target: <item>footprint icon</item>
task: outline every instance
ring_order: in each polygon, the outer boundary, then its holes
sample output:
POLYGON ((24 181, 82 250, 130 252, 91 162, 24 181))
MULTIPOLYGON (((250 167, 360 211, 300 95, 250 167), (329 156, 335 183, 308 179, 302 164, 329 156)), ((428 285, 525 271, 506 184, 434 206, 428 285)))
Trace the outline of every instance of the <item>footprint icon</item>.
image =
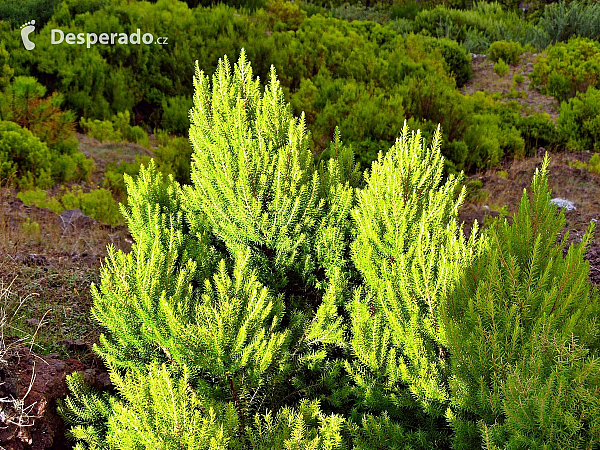
POLYGON ((29 36, 35 29, 35 20, 31 20, 31 21, 24 24, 20 27, 21 29, 21 34, 23 43, 26 49, 27 50, 31 50, 35 47, 35 43, 34 43, 29 40, 29 36))

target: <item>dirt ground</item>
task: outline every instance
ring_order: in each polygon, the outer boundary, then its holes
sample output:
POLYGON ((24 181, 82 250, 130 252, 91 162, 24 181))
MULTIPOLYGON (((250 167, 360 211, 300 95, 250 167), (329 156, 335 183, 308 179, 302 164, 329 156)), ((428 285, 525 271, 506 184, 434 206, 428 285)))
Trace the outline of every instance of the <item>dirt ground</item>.
POLYGON ((511 66, 509 72, 503 78, 494 72, 494 63, 482 55, 475 55, 472 60, 473 76, 459 91, 464 94, 471 95, 478 91, 486 91, 490 93, 498 92, 502 94, 504 100, 517 100, 523 107, 523 113, 527 115, 536 112, 548 113, 555 122, 558 117, 558 110, 559 104, 557 100, 552 97, 541 94, 537 89, 530 89, 530 81, 527 76, 533 71, 533 64, 537 54, 525 53, 521 55, 520 64, 511 66), (521 84, 514 83, 514 89, 522 95, 526 95, 526 98, 515 98, 510 96, 513 85, 513 76, 517 74, 523 75, 524 80, 521 84))

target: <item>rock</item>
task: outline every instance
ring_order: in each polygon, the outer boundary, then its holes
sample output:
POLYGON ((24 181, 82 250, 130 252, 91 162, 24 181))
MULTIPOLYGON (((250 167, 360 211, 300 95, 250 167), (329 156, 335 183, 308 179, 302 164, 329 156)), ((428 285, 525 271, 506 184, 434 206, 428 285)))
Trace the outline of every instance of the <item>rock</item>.
POLYGON ((46 257, 43 255, 32 253, 28 254, 26 258, 24 258, 24 262, 28 265, 45 265, 46 263, 46 257))
POLYGON ((79 360, 72 359, 64 360, 60 359, 58 354, 53 354, 40 358, 31 353, 28 348, 19 348, 14 353, 7 366, 0 368, 0 379, 5 380, 0 386, 0 397, 7 398, 23 399, 23 404, 20 409, 12 403, 0 403, 0 450, 30 450, 67 449, 72 447, 72 443, 65 441, 65 424, 56 411, 56 399, 65 397, 68 393, 65 376, 75 371, 82 371, 87 382, 100 389, 108 389, 112 387, 109 377, 104 368, 90 368, 79 360), (24 426, 19 427, 12 422, 19 422, 19 416, 24 426), (31 381, 34 373, 33 384, 31 381))
POLYGON ((62 212, 60 215, 58 220, 62 230, 65 231, 70 229, 72 230, 85 228, 89 228, 95 225, 98 222, 94 219, 85 215, 80 209, 70 209, 62 212))
POLYGON ((55 410, 55 402, 57 398, 66 396, 67 390, 65 379, 66 375, 76 370, 85 370, 84 364, 74 359, 64 360, 49 358, 44 359, 36 357, 26 348, 20 348, 18 352, 18 357, 12 358, 7 367, 1 369, 2 377, 7 381, 0 386, 0 397, 24 400, 21 408, 13 403, 3 403, 2 408, 2 418, 3 426, 0 430, 0 448, 8 450, 40 450, 52 448, 68 448, 68 443, 64 441, 64 435, 65 427, 62 419, 55 410), (20 423, 24 426, 20 427, 15 424, 20 423))
POLYGON ((554 198, 550 200, 551 205, 552 204, 556 204, 559 208, 563 208, 568 212, 574 210, 576 210, 576 207, 574 203, 568 200, 560 198, 554 198))
POLYGON ((75 339, 75 340, 68 339, 68 340, 61 341, 60 344, 65 346, 68 350, 84 350, 87 348, 87 344, 83 340, 79 339, 75 339))

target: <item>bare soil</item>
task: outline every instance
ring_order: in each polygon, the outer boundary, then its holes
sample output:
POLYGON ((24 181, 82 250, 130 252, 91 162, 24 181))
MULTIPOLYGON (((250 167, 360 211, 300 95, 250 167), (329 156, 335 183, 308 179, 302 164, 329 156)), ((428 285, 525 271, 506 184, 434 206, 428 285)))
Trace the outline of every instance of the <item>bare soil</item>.
POLYGON ((504 101, 517 100, 523 107, 522 113, 528 115, 536 112, 547 113, 555 122, 558 116, 559 103, 555 98, 541 94, 537 89, 531 88, 528 76, 533 70, 533 64, 537 55, 528 52, 521 55, 520 63, 512 66, 506 76, 501 77, 494 72, 494 63, 482 55, 475 55, 472 60, 473 76, 459 91, 467 96, 479 91, 496 92, 501 93, 504 101), (519 84, 512 82, 515 74, 522 74, 525 80, 519 84), (526 95, 526 98, 516 98, 510 95, 513 85, 516 92, 526 95))

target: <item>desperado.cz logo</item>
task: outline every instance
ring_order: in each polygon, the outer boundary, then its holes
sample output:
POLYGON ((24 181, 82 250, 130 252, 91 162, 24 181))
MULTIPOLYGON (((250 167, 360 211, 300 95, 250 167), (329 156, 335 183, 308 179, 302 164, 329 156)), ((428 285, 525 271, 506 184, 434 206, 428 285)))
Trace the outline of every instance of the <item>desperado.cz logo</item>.
MULTIPOLYGON (((152 33, 147 33, 141 34, 139 27, 135 32, 130 34, 122 33, 102 33, 98 34, 94 33, 65 33, 59 29, 51 29, 51 44, 56 45, 64 42, 70 45, 81 45, 85 44, 87 48, 97 44, 106 45, 138 45, 142 44, 149 45, 153 44, 164 45, 168 45, 168 37, 157 37, 156 39, 152 33)), ((24 47, 28 50, 32 50, 36 45, 29 39, 29 35, 35 30, 35 19, 21 26, 21 35, 24 47)))

